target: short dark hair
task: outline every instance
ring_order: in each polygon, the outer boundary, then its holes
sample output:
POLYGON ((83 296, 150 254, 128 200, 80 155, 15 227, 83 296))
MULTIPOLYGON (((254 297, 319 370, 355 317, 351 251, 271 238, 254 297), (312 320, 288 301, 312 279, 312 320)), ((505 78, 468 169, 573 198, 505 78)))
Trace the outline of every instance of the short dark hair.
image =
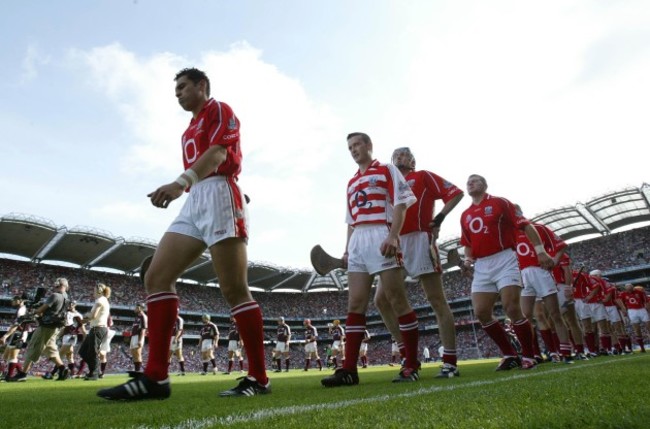
POLYGON ((208 97, 210 96, 210 82, 208 77, 206 73, 196 68, 184 68, 178 72, 175 76, 174 80, 176 81, 180 78, 184 76, 186 77, 196 85, 201 81, 204 80, 206 81, 206 89, 208 97))
POLYGON ((368 144, 372 144, 372 142, 370 138, 367 134, 360 132, 353 132, 349 134, 348 133, 347 140, 348 140, 354 137, 360 136, 363 141, 368 144))

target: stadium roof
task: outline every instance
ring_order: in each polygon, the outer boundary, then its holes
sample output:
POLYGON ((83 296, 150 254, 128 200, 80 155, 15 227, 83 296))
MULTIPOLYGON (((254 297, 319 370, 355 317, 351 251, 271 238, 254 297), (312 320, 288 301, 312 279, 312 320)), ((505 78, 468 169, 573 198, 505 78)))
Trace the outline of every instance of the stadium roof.
MULTIPOLYGON (((91 228, 56 226, 50 221, 32 216, 12 213, 0 218, 0 253, 23 257, 35 262, 62 262, 88 269, 109 269, 131 274, 137 274, 142 260, 154 252, 157 243, 145 239, 116 237, 107 232, 91 228)), ((532 220, 547 225, 565 240, 572 238, 596 234, 607 235, 618 228, 650 220, 650 185, 645 183, 639 188, 628 188, 597 197, 587 202, 551 210, 536 216, 532 220)), ((312 271, 278 267, 267 263, 250 262, 248 270, 249 283, 252 287, 267 291, 289 290, 305 292, 309 290, 343 290, 347 285, 347 273, 342 270, 336 270, 325 276, 321 276, 312 271)), ((205 253, 192 264, 181 276, 182 280, 206 284, 218 282, 211 263, 209 253, 205 253)), ((444 269, 452 268, 446 261, 448 251, 459 247, 459 239, 455 238, 439 244, 444 269)))

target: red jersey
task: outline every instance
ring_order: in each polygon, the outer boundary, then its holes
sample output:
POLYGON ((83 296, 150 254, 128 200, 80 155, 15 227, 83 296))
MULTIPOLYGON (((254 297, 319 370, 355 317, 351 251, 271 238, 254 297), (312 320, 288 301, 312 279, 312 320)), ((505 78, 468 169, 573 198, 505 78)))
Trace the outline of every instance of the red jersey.
POLYGON ((589 277, 587 273, 578 271, 579 270, 573 270, 574 284, 574 299, 585 299, 589 291, 589 277))
POLYGON ((571 266, 571 260, 568 254, 564 253, 560 259, 557 265, 552 269, 552 275, 554 279, 557 284, 572 284, 567 282, 567 278, 566 277, 564 268, 571 266))
POLYGON ((626 291, 622 292, 620 296, 625 305, 627 309, 644 309, 646 302, 646 296, 644 292, 633 289, 632 291, 626 291))
POLYGON ((589 290, 588 295, 594 290, 598 291, 593 295, 591 299, 587 300, 588 303, 602 303, 602 299, 604 295, 605 282, 603 279, 589 275, 588 278, 588 288, 589 290))
MULTIPOLYGON (((516 235, 516 247, 518 260, 521 271, 528 267, 540 267, 534 247, 523 229, 518 229, 516 235)), ((541 224, 532 224, 537 231, 542 241, 545 250, 552 258, 568 245, 547 227, 541 224)))
POLYGON ((619 297, 619 293, 615 286, 610 283, 605 281, 603 291, 603 298, 602 303, 607 307, 616 306, 615 300, 619 297))
POLYGON ((382 164, 374 159, 364 174, 358 171, 349 182, 347 191, 348 207, 346 221, 349 225, 355 226, 363 224, 390 224, 392 220, 392 209, 394 205, 404 204, 408 207, 416 202, 416 198, 400 171, 393 164, 382 164))
POLYGON ((473 204, 461 214, 461 226, 462 232, 460 244, 471 248, 471 255, 475 258, 490 256, 506 249, 515 249, 516 241, 516 229, 524 229, 530 222, 519 213, 515 211, 514 205, 507 199, 486 194, 480 204, 473 204))
POLYGON ((184 167, 188 170, 211 146, 218 145, 226 147, 228 158, 212 173, 207 177, 216 175, 237 177, 241 171, 242 154, 240 147, 240 123, 231 108, 225 103, 210 98, 205 104, 197 117, 191 119, 189 126, 182 136, 182 147, 184 167))
POLYGON ((434 173, 423 170, 409 172, 405 179, 417 199, 417 203, 409 207, 406 213, 404 224, 400 233, 402 235, 416 231, 420 231, 431 232, 429 225, 433 218, 433 213, 436 200, 442 199, 444 203, 446 203, 464 191, 434 173))

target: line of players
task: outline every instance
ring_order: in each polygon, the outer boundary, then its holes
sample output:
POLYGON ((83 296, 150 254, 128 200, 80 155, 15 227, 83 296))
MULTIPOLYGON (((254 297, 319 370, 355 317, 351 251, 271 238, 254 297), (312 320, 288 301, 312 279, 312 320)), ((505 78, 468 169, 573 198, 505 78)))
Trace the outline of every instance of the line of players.
MULTIPOLYGON (((289 326, 285 321, 284 317, 280 317, 278 320, 276 345, 273 350, 272 359, 274 363, 276 373, 282 372, 282 361, 284 358, 284 371, 288 372, 290 368, 290 345, 292 337, 292 333, 289 326)), ((328 355, 326 362, 326 366, 336 369, 343 367, 345 360, 345 330, 340 321, 337 319, 328 324, 328 330, 333 344, 327 348, 328 355)), ((320 372, 323 368, 323 363, 318 353, 318 332, 316 327, 314 327, 310 319, 303 320, 304 332, 304 349, 305 361, 303 370, 308 371, 311 367, 312 361, 316 363, 320 372)), ((368 345, 371 337, 368 331, 364 330, 363 337, 359 351, 359 361, 362 368, 367 368, 368 364, 368 359, 367 355, 368 345)))

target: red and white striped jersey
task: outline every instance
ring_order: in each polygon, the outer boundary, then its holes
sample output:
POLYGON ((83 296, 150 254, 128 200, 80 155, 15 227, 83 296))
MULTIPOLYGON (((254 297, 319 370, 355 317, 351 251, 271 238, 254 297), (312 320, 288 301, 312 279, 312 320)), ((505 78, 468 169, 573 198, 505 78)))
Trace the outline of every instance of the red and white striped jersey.
POLYGON ((393 164, 382 164, 374 160, 364 173, 358 171, 348 183, 347 196, 347 206, 346 223, 353 226, 364 224, 390 224, 392 220, 393 206, 405 203, 407 208, 417 201, 416 197, 398 169, 393 164))

